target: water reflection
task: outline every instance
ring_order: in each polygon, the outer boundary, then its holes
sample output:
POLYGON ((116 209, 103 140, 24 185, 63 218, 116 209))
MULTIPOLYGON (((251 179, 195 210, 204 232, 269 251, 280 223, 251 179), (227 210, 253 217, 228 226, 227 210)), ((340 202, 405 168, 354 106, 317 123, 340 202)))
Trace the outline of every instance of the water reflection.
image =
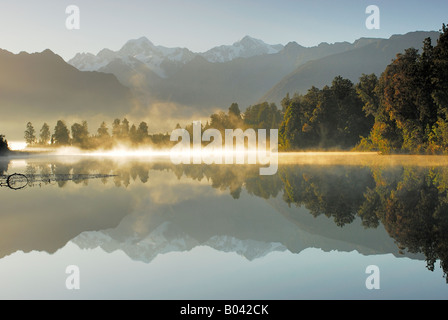
POLYGON ((40 250, 52 253, 71 240, 82 248, 102 248, 108 252, 121 250, 133 259, 149 262, 161 253, 190 250, 200 245, 208 246, 224 252, 234 251, 252 260, 271 252, 288 250, 297 253, 311 247, 325 250, 356 251, 365 254, 391 253, 395 255, 426 260, 428 269, 433 271, 439 259, 445 278, 448 271, 448 167, 442 166, 403 165, 342 165, 283 164, 274 176, 260 176, 257 166, 234 165, 230 166, 189 165, 174 165, 165 161, 148 162, 133 160, 118 162, 108 159, 82 158, 63 162, 56 159, 28 159, 25 166, 2 165, 3 174, 12 173, 11 168, 32 178, 28 187, 20 192, 1 192, 2 209, 0 231, 4 240, 0 246, 0 258, 19 250, 25 251, 40 250), (37 177, 73 177, 47 182, 37 177))

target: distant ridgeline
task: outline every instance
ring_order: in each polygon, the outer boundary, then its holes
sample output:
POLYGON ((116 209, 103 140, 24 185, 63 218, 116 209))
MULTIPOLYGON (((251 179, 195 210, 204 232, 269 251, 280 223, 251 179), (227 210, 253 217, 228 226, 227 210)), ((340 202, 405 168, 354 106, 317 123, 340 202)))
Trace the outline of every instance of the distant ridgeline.
MULTIPOLYGON (((304 94, 286 95, 281 102, 281 110, 273 103, 264 102, 248 107, 244 113, 240 111, 238 104, 233 103, 227 112, 222 111, 212 114, 202 130, 213 128, 224 132, 225 129, 279 129, 279 151, 306 150, 346 150, 412 153, 448 154, 448 29, 444 24, 436 45, 432 45, 430 36, 423 41, 423 48, 421 53, 416 49, 410 48, 397 55, 380 76, 362 74, 357 84, 340 76, 335 77, 331 84, 319 89, 313 86, 304 94)), ((111 132, 104 121, 94 135, 88 132, 87 122, 73 124, 70 131, 64 121, 58 121, 52 135, 47 123, 41 128, 39 142, 32 124, 28 123, 25 136, 28 145, 42 144, 58 146, 71 145, 86 149, 109 149, 121 142, 126 142, 134 146, 145 144, 160 146, 172 145, 169 133, 149 134, 149 125, 142 121, 138 126, 130 124, 127 119, 113 121, 111 132)), ((185 127, 192 137, 192 124, 185 127)))

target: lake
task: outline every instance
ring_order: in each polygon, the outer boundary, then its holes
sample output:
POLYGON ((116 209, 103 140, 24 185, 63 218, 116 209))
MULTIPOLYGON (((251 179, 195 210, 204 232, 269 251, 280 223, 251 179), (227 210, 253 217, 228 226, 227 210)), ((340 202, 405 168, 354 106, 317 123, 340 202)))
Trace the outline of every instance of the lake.
POLYGON ((404 156, 388 156, 336 153, 330 154, 291 154, 280 159, 277 174, 260 177, 258 165, 175 165, 163 158, 76 156, 41 156, 5 159, 0 162, 1 183, 0 194, 0 299, 240 299, 281 300, 318 299, 447 299, 448 245, 448 169, 446 157, 404 156), (24 174, 26 180, 16 181, 17 191, 8 187, 7 177, 15 173, 24 174))

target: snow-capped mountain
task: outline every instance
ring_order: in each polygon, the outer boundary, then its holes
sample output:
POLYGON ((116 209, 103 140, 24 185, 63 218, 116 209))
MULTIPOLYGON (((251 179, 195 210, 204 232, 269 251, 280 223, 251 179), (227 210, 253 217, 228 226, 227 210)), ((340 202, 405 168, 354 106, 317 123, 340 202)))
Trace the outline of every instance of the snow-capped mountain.
POLYGON ((235 59, 240 57, 245 58, 267 54, 272 54, 277 53, 282 50, 284 46, 280 44, 276 45, 271 45, 267 44, 261 40, 252 38, 246 35, 244 38, 237 42, 232 45, 224 45, 213 48, 204 53, 200 55, 210 62, 227 62, 235 59))
POLYGON ((233 252, 251 261, 276 251, 282 252, 288 249, 280 243, 274 243, 252 240, 242 240, 229 236, 214 236, 207 241, 202 243, 173 226, 170 222, 164 222, 151 232, 143 236, 134 234, 133 236, 118 240, 113 237, 107 230, 99 231, 83 232, 71 241, 83 249, 91 249, 100 247, 107 252, 112 252, 117 250, 121 250, 133 260, 149 263, 159 255, 171 252, 181 252, 188 251, 197 246, 207 246, 222 252, 233 252))
POLYGON ((142 62, 151 70, 163 78, 167 78, 167 73, 168 65, 176 64, 181 66, 192 60, 197 56, 201 56, 211 63, 226 62, 242 57, 247 58, 260 55, 276 53, 283 49, 283 45, 269 45, 260 40, 247 36, 232 45, 224 45, 213 48, 203 53, 195 53, 185 48, 169 48, 162 46, 157 46, 145 37, 129 41, 119 50, 115 52, 108 49, 103 49, 96 55, 89 53, 78 53, 75 57, 67 62, 82 71, 99 71, 113 61, 118 59, 126 64, 131 65, 136 60, 142 62))
POLYGON ((142 62, 153 71, 162 77, 166 77, 166 72, 162 66, 165 61, 181 63, 182 64, 192 60, 197 55, 185 48, 168 48, 155 45, 145 37, 128 41, 120 50, 115 52, 108 49, 103 49, 96 55, 89 53, 79 53, 72 59, 67 62, 82 71, 97 71, 106 66, 113 61, 118 59, 128 65, 132 65, 135 60, 142 62))

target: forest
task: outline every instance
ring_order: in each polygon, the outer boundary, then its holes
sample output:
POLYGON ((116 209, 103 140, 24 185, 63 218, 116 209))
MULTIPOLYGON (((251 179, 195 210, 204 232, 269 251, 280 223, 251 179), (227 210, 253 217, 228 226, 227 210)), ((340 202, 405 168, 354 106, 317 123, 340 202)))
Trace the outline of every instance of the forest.
POLYGON ((448 150, 448 29, 444 24, 438 42, 434 47, 430 38, 425 39, 421 54, 416 48, 410 48, 399 54, 386 68, 379 78, 374 74, 362 76, 356 85, 347 80, 336 76, 331 86, 325 86, 322 90, 312 87, 304 96, 285 97, 282 103, 284 114, 279 133, 280 146, 283 150, 340 148, 364 151, 378 151, 383 153, 446 154, 448 150))

